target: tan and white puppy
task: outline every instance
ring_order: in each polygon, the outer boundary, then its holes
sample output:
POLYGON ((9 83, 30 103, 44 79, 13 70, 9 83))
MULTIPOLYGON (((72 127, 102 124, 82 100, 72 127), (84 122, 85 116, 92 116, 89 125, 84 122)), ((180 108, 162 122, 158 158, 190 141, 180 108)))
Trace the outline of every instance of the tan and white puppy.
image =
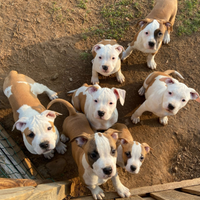
POLYGON ((125 60, 132 52, 135 49, 139 50, 145 53, 148 53, 147 62, 148 67, 152 69, 156 69, 156 65, 157 65, 154 59, 155 56, 163 43, 168 44, 170 41, 170 31, 172 31, 175 20, 175 18, 177 11, 177 0, 156 0, 156 3, 153 9, 146 18, 138 22, 137 26, 141 27, 140 28, 139 32, 136 34, 134 39, 129 45, 125 52, 123 52, 122 59, 123 60, 125 60))
POLYGON ((129 189, 127 188, 121 183, 117 174, 116 167, 117 155, 116 144, 118 137, 118 131, 114 130, 107 133, 102 133, 98 132, 94 133, 86 117, 83 113, 77 113, 72 105, 68 102, 64 100, 60 99, 55 99, 49 103, 48 108, 54 103, 59 102, 65 105, 69 111, 69 116, 64 120, 63 127, 63 133, 68 137, 72 143, 72 154, 75 161, 78 167, 79 175, 83 181, 90 190, 95 200, 96 199, 101 199, 105 196, 102 189, 98 186, 104 183, 109 179, 115 177, 113 184, 116 190, 121 197, 129 197, 130 195, 129 189))
POLYGON ((189 100, 195 100, 198 102, 200 102, 199 94, 192 88, 188 88, 186 85, 168 75, 174 73, 183 79, 180 73, 174 70, 168 70, 164 72, 154 72, 149 75, 144 82, 143 86, 138 91, 140 95, 145 95, 146 100, 134 113, 131 118, 132 122, 136 124, 140 121, 140 117, 144 111, 150 111, 159 117, 160 123, 164 125, 168 124, 168 117, 166 116, 174 115, 183 107, 186 105, 189 100))
POLYGON ((117 154, 118 152, 117 161, 117 165, 118 165, 123 168, 128 172, 134 174, 135 174, 139 173, 141 165, 142 165, 144 161, 146 156, 150 151, 150 147, 148 144, 144 143, 142 143, 142 144, 136 141, 134 141, 132 136, 126 125, 119 123, 117 123, 110 128, 112 129, 108 129, 107 132, 115 130, 121 131, 118 133, 118 137, 120 142, 117 143, 117 154))
POLYGON ((70 93, 74 92, 72 98, 72 103, 77 111, 85 113, 92 127, 96 130, 106 130, 112 126, 113 124, 117 122, 118 118, 118 112, 116 108, 118 98, 122 106, 124 104, 126 92, 126 91, 122 89, 114 88, 108 89, 110 88, 102 88, 98 85, 90 85, 84 84, 84 85, 77 89, 69 92, 70 93))
POLYGON ((3 90, 9 101, 11 105, 13 111, 13 115, 15 123, 12 127, 22 132, 23 140, 26 147, 32 154, 44 154, 45 157, 51 159, 54 155, 54 147, 59 153, 64 154, 66 151, 66 145, 62 143, 59 139, 59 133, 57 129, 54 125, 54 121, 56 117, 59 113, 53 112, 55 111, 46 110, 44 106, 40 102, 36 96, 44 92, 48 95, 51 100, 57 98, 57 94, 44 85, 37 83, 32 79, 22 74, 19 74, 15 71, 11 71, 5 79, 3 86, 3 90))
POLYGON ((108 76, 112 74, 116 73, 117 80, 121 83, 125 81, 125 78, 121 71, 121 54, 124 50, 123 46, 119 45, 116 40, 114 40, 104 39, 97 44, 93 46, 92 50, 92 54, 94 58, 92 61, 93 65, 92 70, 92 76, 91 81, 93 84, 97 84, 99 83, 98 74, 99 73, 103 75, 104 76, 108 76))

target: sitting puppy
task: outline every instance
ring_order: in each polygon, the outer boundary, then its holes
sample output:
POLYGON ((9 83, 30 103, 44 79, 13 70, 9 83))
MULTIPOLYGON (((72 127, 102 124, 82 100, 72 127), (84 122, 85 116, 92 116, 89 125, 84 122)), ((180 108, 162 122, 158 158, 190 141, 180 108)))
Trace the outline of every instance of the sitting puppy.
POLYGON ((199 94, 193 89, 192 88, 188 88, 185 84, 181 83, 177 80, 168 75, 174 73, 178 75, 179 77, 183 79, 183 77, 177 71, 173 70, 168 70, 163 73, 164 72, 154 72, 149 75, 144 82, 143 86, 142 86, 138 92, 141 95, 145 94, 146 101, 135 111, 131 118, 132 122, 136 124, 140 121, 140 117, 144 111, 149 111, 153 113, 159 117, 159 119, 160 123, 164 125, 168 124, 168 117, 166 116, 174 115, 183 107, 185 106, 190 99, 193 100, 200 102, 199 94))
POLYGON ((95 45, 92 49, 92 54, 94 58, 92 61, 93 65, 92 70, 92 76, 91 81, 93 84, 97 84, 99 83, 98 74, 99 73, 105 76, 108 76, 112 74, 116 73, 117 80, 121 83, 125 82, 125 78, 121 71, 121 54, 124 49, 121 45, 117 44, 117 41, 115 40, 102 40, 102 41, 95 45))
POLYGON ((105 196, 102 189, 98 186, 104 183, 109 179, 115 177, 113 184, 116 190, 121 197, 129 197, 130 195, 129 189, 127 188, 121 183, 117 174, 116 167, 117 155, 116 144, 118 137, 118 131, 114 130, 107 133, 99 133, 101 132, 94 133, 86 117, 83 113, 77 113, 73 107, 70 103, 64 100, 60 99, 56 99, 51 101, 47 107, 48 108, 53 104, 57 102, 63 103, 67 108, 69 112, 69 116, 64 120, 63 127, 63 133, 68 137, 72 143, 72 154, 75 161, 78 167, 79 175, 83 181, 90 190, 95 200, 96 199, 101 199, 105 196))
POLYGON ((113 88, 112 89, 106 88, 102 88, 98 85, 93 85, 95 86, 85 84, 84 85, 76 90, 71 91, 68 93, 70 93, 74 92, 72 98, 72 103, 77 111, 85 113, 92 127, 96 130, 106 130, 112 126, 113 124, 117 122, 118 118, 118 112, 116 108, 118 98, 120 101, 121 105, 124 105, 126 91, 121 89, 113 88))
POLYGON ((128 172, 134 174, 140 173, 139 172, 140 168, 146 156, 150 151, 150 149, 151 149, 149 145, 145 143, 140 144, 139 142, 134 141, 132 136, 126 125, 119 123, 117 123, 111 127, 112 128, 107 130, 108 134, 110 132, 108 131, 113 131, 113 129, 120 131, 118 134, 118 137, 120 141, 121 142, 117 144, 117 154, 118 152, 117 161, 117 165, 118 165, 123 168, 128 172))
POLYGON ((139 32, 136 34, 134 39, 129 45, 125 52, 123 52, 122 60, 124 60, 132 53, 133 49, 136 49, 141 51, 145 53, 148 53, 147 62, 148 67, 152 69, 156 69, 156 64, 154 60, 154 58, 156 54, 160 48, 162 44, 162 41, 166 44, 170 42, 170 31, 172 31, 175 20, 175 18, 177 11, 177 0, 156 0, 156 3, 153 9, 150 13, 146 18, 138 22, 137 26, 141 27, 140 28, 139 32))
POLYGON ((13 111, 13 115, 15 122, 13 129, 16 128, 22 132, 23 138, 24 143, 27 149, 33 154, 44 154, 45 158, 52 158, 54 155, 54 147, 59 153, 64 154, 66 151, 66 145, 62 143, 59 139, 59 133, 57 129, 54 125, 54 121, 58 113, 45 109, 36 96, 44 92, 48 95, 51 100, 57 97, 57 93, 51 90, 47 87, 41 84, 37 83, 32 79, 22 74, 19 74, 15 71, 11 71, 4 81, 3 88, 4 93, 7 97, 11 105, 13 111))

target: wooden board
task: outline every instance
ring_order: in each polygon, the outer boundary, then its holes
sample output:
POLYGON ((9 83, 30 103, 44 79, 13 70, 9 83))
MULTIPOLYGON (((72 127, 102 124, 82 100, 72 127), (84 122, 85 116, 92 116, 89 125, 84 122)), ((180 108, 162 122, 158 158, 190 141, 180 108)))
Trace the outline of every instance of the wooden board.
POLYGON ((182 191, 193 194, 198 195, 200 195, 200 185, 195 186, 187 187, 181 189, 182 191))
POLYGON ((144 200, 139 196, 132 196, 128 198, 118 198, 115 200, 144 200))
POLYGON ((166 190, 168 191, 164 191, 153 193, 150 194, 150 195, 157 200, 200 200, 200 197, 195 195, 191 195, 187 193, 177 191, 173 190, 166 190))
POLYGON ((156 200, 154 198, 150 197, 143 197, 143 200, 156 200))

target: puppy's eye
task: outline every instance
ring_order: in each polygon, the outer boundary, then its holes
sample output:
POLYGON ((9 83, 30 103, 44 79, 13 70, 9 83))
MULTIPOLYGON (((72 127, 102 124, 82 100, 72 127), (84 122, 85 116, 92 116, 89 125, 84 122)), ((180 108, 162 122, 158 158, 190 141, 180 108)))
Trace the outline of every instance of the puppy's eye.
POLYGON ((112 148, 114 147, 111 147, 111 154, 113 154, 114 155, 116 151, 117 150, 112 148))
POLYGON ((53 127, 48 127, 47 130, 51 130, 52 128, 53 127))
POLYGON ((112 57, 112 60, 116 59, 114 58, 116 57, 112 57))
POLYGON ((96 159, 98 155, 98 153, 94 151, 95 152, 93 152, 90 154, 89 155, 91 159, 96 159))
POLYGON ((101 55, 100 57, 99 55, 99 59, 102 59, 101 55))
POLYGON ((145 32, 146 35, 148 35, 148 32, 145 32))
POLYGON ((114 103, 112 102, 108 103, 111 105, 114 103))
POLYGON ((161 36, 162 34, 162 32, 159 32, 158 35, 161 36))
POLYGON ((97 103, 99 101, 95 100, 93 101, 97 103))
POLYGON ((33 138, 34 138, 35 135, 32 131, 28 136, 28 137, 33 138))
POLYGON ((129 151, 130 152, 125 152, 125 155, 129 158, 131 158, 131 152, 129 151))
POLYGON ((173 94, 170 92, 169 92, 168 91, 169 95, 173 94))
POLYGON ((144 156, 142 155, 141 154, 140 161, 143 161, 144 160, 144 156))
POLYGON ((185 102, 185 99, 182 99, 182 102, 185 102))

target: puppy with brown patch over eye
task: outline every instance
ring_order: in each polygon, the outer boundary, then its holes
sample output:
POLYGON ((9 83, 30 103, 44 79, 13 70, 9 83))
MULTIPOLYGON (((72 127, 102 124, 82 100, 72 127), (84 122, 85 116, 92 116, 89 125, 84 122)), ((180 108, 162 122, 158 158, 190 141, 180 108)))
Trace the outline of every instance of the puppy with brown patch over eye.
POLYGON ((75 161, 78 167, 79 175, 83 181, 90 190, 95 200, 96 199, 101 199, 105 196, 102 189, 98 186, 104 183, 109 179, 115 177, 114 185, 117 192, 121 197, 129 197, 130 195, 129 189, 127 188, 121 183, 117 174, 116 168, 117 154, 116 145, 118 138, 118 131, 116 130, 111 131, 108 133, 102 133, 98 132, 94 133, 86 117, 83 113, 77 113, 72 105, 68 102, 64 100, 60 99, 55 99, 49 103, 48 108, 53 104, 57 102, 64 104, 67 108, 69 112, 69 116, 64 120, 63 127, 63 133, 68 137, 69 137, 72 144, 72 154, 75 161))
POLYGON ((126 171, 130 173, 135 174, 139 173, 141 165, 142 165, 146 156, 150 151, 151 147, 147 144, 146 143, 142 143, 142 144, 136 141, 134 141, 132 136, 126 125, 119 123, 117 123, 110 128, 112 129, 108 129, 107 132, 108 134, 110 130, 111 131, 116 130, 120 131, 119 136, 119 141, 121 141, 117 143, 117 150, 118 154, 117 159, 117 165, 118 165, 123 168, 127 170, 126 171))
POLYGON ((123 51, 122 60, 124 60, 132 53, 133 49, 136 49, 143 52, 144 53, 148 53, 147 62, 147 66, 152 69, 156 69, 156 65, 157 65, 154 59, 155 56, 163 43, 168 44, 170 41, 170 33, 173 29, 174 21, 175 23, 175 18, 177 11, 177 0, 156 0, 156 3, 153 9, 147 16, 145 19, 139 21, 137 24, 140 28, 139 32, 136 34, 134 39, 129 45, 129 46, 124 53, 123 51))

